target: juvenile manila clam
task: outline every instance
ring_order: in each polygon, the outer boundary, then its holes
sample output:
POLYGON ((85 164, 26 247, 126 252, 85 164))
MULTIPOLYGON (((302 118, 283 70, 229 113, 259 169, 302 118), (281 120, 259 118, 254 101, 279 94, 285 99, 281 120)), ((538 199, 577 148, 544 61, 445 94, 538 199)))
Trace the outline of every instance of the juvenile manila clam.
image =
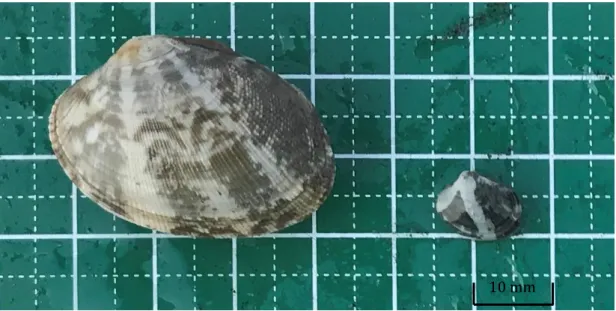
POLYGON ((65 90, 54 103, 49 120, 49 136, 54 153, 65 173, 85 195, 112 214, 143 227, 179 235, 221 237, 260 235, 280 230, 299 222, 317 210, 331 192, 335 174, 334 158, 329 138, 312 103, 295 87, 260 64, 215 41, 155 35, 134 37, 126 42, 100 67, 65 90))
POLYGON ((436 210, 446 222, 450 225, 461 235, 478 240, 496 240, 506 238, 516 233, 520 226, 520 220, 522 213, 522 204, 514 190, 487 178, 474 171, 463 171, 454 182, 443 189, 437 196, 436 210))

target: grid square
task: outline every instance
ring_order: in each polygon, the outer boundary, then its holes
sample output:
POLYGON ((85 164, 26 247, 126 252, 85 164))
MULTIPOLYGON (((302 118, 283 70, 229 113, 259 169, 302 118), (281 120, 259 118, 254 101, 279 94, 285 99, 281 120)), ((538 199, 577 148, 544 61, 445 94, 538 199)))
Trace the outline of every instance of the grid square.
POLYGON ((55 100, 70 83, 65 81, 2 81, 0 85, 0 92, 2 96, 0 100, 0 121, 2 125, 0 129, 0 152, 6 154, 51 154, 52 151, 48 136, 48 127, 47 122, 51 107, 55 100))
POLYGON ((68 4, 39 3, 35 4, 23 3, 0 4, 0 10, 7 19, 0 33, 0 55, 3 60, 0 64, 0 72, 5 75, 58 74, 66 74, 70 73, 69 52, 69 35, 68 4), (51 59, 55 61, 46 61, 51 59))
POLYGON ((238 303, 245 309, 265 308, 270 309, 309 309, 312 303, 311 298, 311 285, 312 281, 311 274, 311 239, 290 239, 267 239, 243 240, 238 242, 238 303), (259 300, 258 306, 254 303, 259 300))
MULTIPOLYGON (((397 255, 398 273, 406 275, 411 274, 417 276, 421 274, 428 277, 430 274, 461 275, 470 275, 471 271, 471 264, 469 256, 471 250, 469 241, 462 239, 399 239, 397 243, 398 250, 397 255)), ((443 279, 443 282, 448 281, 448 279, 443 279)))
POLYGON ((315 42, 315 69, 318 74, 379 74, 389 73, 389 41, 384 38, 389 35, 389 26, 388 22, 389 8, 387 4, 378 3, 356 3, 352 4, 340 3, 315 3, 315 31, 316 35, 315 42), (371 23, 363 23, 366 19, 371 19, 371 23))
POLYGON ((0 291, 3 299, 0 299, 0 309, 66 309, 71 308, 72 294, 71 267, 71 256, 72 250, 71 241, 65 240, 13 241, 2 240, 0 244, 3 253, 0 257, 0 267, 2 272, 0 276, 0 291))
POLYGON ((0 161, 0 169, 3 173, 0 182, 0 193, 3 197, 21 195, 26 197, 32 193, 33 185, 33 166, 31 161, 9 160, 0 161))
POLYGON ((316 96, 315 105, 321 116, 327 131, 331 138, 335 153, 390 153, 390 108, 389 80, 316 80, 315 85, 316 96))
POLYGON ((566 23, 555 23, 553 34, 557 38, 554 42, 554 74, 589 74, 589 66, 594 74, 614 75, 614 26, 614 3, 554 3, 553 8, 553 21, 566 20, 566 23))
MULTIPOLYGON (((372 40, 356 39, 352 40, 343 38, 325 39, 318 36, 315 40, 315 50, 318 51, 315 56, 315 70, 317 74, 385 74, 389 73, 389 40, 372 40)), ((349 37, 352 35, 345 35, 349 37)))
POLYGON ((355 160, 345 159, 340 159, 336 161, 337 171, 332 194, 317 212, 317 224, 319 232, 391 232, 391 212, 390 199, 386 197, 390 194, 391 173, 389 160, 373 160, 359 159, 355 160))
MULTIPOLYGON (((39 39, 38 34, 37 37, 31 44, 30 42, 32 56, 31 57, 30 74, 43 75, 70 74, 70 41, 63 38, 61 39, 52 39, 50 40, 46 38, 39 39)), ((20 47, 24 48, 23 41, 20 47)), ((69 21, 65 21, 66 24, 69 21)))
POLYGON ((57 162, 43 161, 28 161, 19 160, 15 161, 1 161, 4 182, 0 182, 0 196, 9 208, 0 208, 0 222, 3 226, 3 232, 12 234, 21 233, 65 233, 70 232, 71 214, 66 194, 70 192, 71 184, 57 162))
POLYGON ((134 240, 124 239, 116 240, 103 239, 99 240, 78 240, 79 253, 78 262, 78 270, 80 274, 78 293, 80 297, 89 297, 89 299, 79 299, 79 309, 87 309, 108 310, 112 309, 131 310, 152 310, 152 304, 152 242, 148 239, 138 239, 134 240), (91 293, 97 293, 94 297, 91 293))
POLYGON ((76 65, 77 74, 87 74, 103 64, 125 41, 134 36, 150 34, 150 29, 149 4, 143 3, 77 3, 75 8, 76 12, 76 25, 86 25, 89 27, 77 27, 76 32, 79 40, 76 43, 76 65))
POLYGON ((53 36, 70 36, 69 24, 70 26, 69 17, 65 14, 69 11, 69 5, 64 3, 4 3, 0 5, 0 10, 9 22, 4 24, 0 32, 0 37, 8 37, 20 35, 25 35, 32 36, 31 27, 35 27, 35 35, 44 37, 53 36))
POLYGON ((475 81, 475 111, 477 115, 484 116, 496 116, 509 115, 512 109, 515 116, 525 119, 530 119, 534 116, 539 119, 548 114, 548 83, 545 81, 475 81), (509 101, 513 97, 513 106, 509 101))
POLYGON ((470 122, 468 117, 469 105, 469 81, 424 81, 404 80, 396 82, 396 148, 398 153, 429 153, 433 151, 437 153, 469 153, 469 136, 470 122))
POLYGON ((468 5, 457 3, 396 3, 394 12, 396 24, 395 29, 396 40, 395 49, 396 73, 401 74, 468 74, 469 64, 469 42, 466 36, 468 31, 468 5))
POLYGON ((229 34, 230 28, 230 4, 220 3, 156 3, 156 9, 166 13, 156 16, 156 33, 163 33, 168 35, 172 35, 189 37, 191 36, 212 38, 226 44, 230 44, 229 34))
POLYGON ((317 242, 318 268, 319 273, 318 282, 318 309, 342 309, 346 310, 355 308, 360 309, 391 309, 391 296, 392 291, 389 273, 391 272, 391 245, 390 240, 384 239, 324 239, 317 242))
POLYGON ((550 245, 549 240, 504 240, 493 243, 478 243, 476 248, 477 254, 477 270, 476 301, 482 303, 509 303, 514 302, 537 303, 549 303, 551 296, 551 285, 550 278, 543 276, 550 271, 549 253, 550 245), (511 291, 511 284, 533 285, 535 290, 515 293, 511 291), (498 290, 501 282, 503 283, 503 291, 498 290))
POLYGON ((614 306, 614 282, 613 278, 595 278, 594 281, 589 277, 566 277, 558 280, 555 287, 555 291, 559 294, 555 298, 555 303, 560 306, 566 306, 567 309, 578 310, 590 309, 597 310, 613 310, 614 306), (594 287, 594 293, 589 289, 594 287))
POLYGON ((546 40, 540 39, 547 36, 547 4, 541 3, 507 4, 503 3, 495 4, 478 4, 474 7, 475 20, 480 21, 480 25, 475 26, 475 72, 479 74, 547 74, 548 45, 546 40))
POLYGON ((475 27, 475 36, 507 36, 511 35, 509 27, 510 26, 509 19, 515 20, 513 27, 516 34, 525 35, 525 38, 547 36, 548 23, 547 19, 548 11, 548 5, 545 3, 514 3, 510 4, 504 3, 478 3, 474 5, 475 27))
POLYGON ((549 143, 548 96, 548 86, 546 82, 540 81, 476 81, 475 86, 476 131, 475 131, 476 153, 517 154, 548 154, 549 143))
POLYGON ((595 278, 597 274, 606 275, 611 275, 614 270, 614 262, 609 260, 614 252, 614 245, 613 240, 608 239, 602 240, 557 240, 557 255, 556 273, 563 276, 569 273, 585 274, 594 274, 595 278))
POLYGON ((469 241, 458 239, 440 239, 436 240, 416 239, 402 239, 397 241, 398 288, 413 288, 419 291, 401 291, 398 295, 398 307, 402 309, 439 309, 448 309, 453 306, 457 309, 471 309, 470 284, 471 265, 469 255, 471 250, 469 241))
POLYGON ((555 192, 558 196, 555 202, 555 232, 570 233, 614 232, 614 199, 613 195, 614 183, 613 171, 615 165, 610 161, 592 161, 592 167, 590 161, 555 161, 555 192))
POLYGON ((588 113, 591 107, 593 115, 602 116, 607 116, 612 117, 614 100, 613 93, 614 81, 603 80, 605 81, 594 81, 590 83, 583 81, 559 81, 554 83, 555 90, 559 95, 554 98, 558 101, 559 105, 555 105, 555 109, 567 115, 571 115, 588 113), (571 103, 565 104, 567 97, 572 99, 571 103))
POLYGON ((570 308, 589 309, 593 307, 597 309, 610 309, 613 305, 613 289, 614 283, 613 279, 614 265, 613 257, 614 251, 614 241, 610 239, 589 241, 581 240, 556 240, 556 272, 559 276, 556 289, 558 293, 556 303, 570 308))
POLYGON ((556 119, 554 123, 555 153, 570 153, 587 154, 591 152, 614 154, 614 122, 613 118, 614 96, 614 81, 597 81, 590 83, 582 81, 559 81, 554 83, 554 111, 556 119))
POLYGON ((105 39, 101 39, 102 37, 91 36, 83 39, 76 42, 76 50, 75 54, 76 62, 76 73, 79 75, 86 75, 92 72, 105 63, 121 46, 125 42, 130 38, 126 36, 121 36, 113 40, 105 37, 105 39))
POLYGON ((100 234, 123 233, 147 233, 152 231, 144 227, 138 226, 119 217, 114 216, 113 213, 109 212, 84 195, 81 191, 77 191, 78 196, 77 200, 78 218, 78 233, 96 233, 100 234))
POLYGON ((210 309, 225 310, 232 309, 232 293, 233 289, 232 276, 231 240, 175 239, 158 239, 158 272, 160 276, 158 283, 158 296, 159 310, 181 309, 185 310, 195 308, 199 310, 210 309))
POLYGON ((3 174, 4 182, 0 182, 0 197, 5 204, 0 208, 0 224, 3 228, 1 232, 8 234, 51 233, 68 233, 71 229, 71 213, 68 194, 70 194, 71 184, 57 162, 45 161, 28 161, 18 160, 16 161, 1 161, 0 167, 3 174))
POLYGON ((434 169, 431 160, 396 160, 396 175, 396 188, 398 193, 397 202, 397 230, 400 232, 410 232, 423 233, 440 232, 450 233, 454 232, 452 228, 437 215, 435 208, 435 196, 439 192, 449 183, 456 179, 460 171, 468 169, 468 161, 462 160, 442 160, 434 161, 434 169))
POLYGON ((398 278, 398 288, 412 289, 398 293, 398 306, 400 310, 447 310, 451 309, 468 310, 472 310, 472 302, 469 293, 471 292, 470 281, 468 278, 457 278, 446 275, 444 276, 438 275, 436 282, 431 276, 424 276, 412 278, 398 278))
POLYGON ((602 37, 605 36, 613 36, 614 28, 609 26, 614 20, 614 3, 554 3, 553 8, 554 20, 559 19, 563 19, 569 21, 566 23, 558 23, 554 25, 554 35, 558 37, 565 36, 576 36, 580 37, 588 35, 588 27, 580 27, 583 25, 587 26, 591 21, 592 27, 593 35, 602 37), (590 13, 591 19, 587 18, 590 13))
POLYGON ((39 161, 37 162, 32 162, 34 172, 32 173, 36 175, 34 183, 36 185, 34 190, 36 194, 41 195, 51 196, 59 194, 67 194, 71 192, 71 182, 64 172, 62 168, 58 162, 48 161, 39 161))
POLYGON ((609 152, 601 152, 608 150, 613 150, 613 141, 614 123, 608 119, 593 117, 592 124, 592 138, 589 130, 590 124, 589 120, 579 119, 560 119, 554 121, 554 137, 555 152, 563 154, 588 154, 592 153, 597 154, 613 153, 613 151, 609 152))
POLYGON ((593 41, 589 42, 587 34, 583 37, 571 37, 563 36, 561 40, 554 41, 554 70, 555 74, 612 75, 613 73, 614 37, 600 37, 593 35, 593 41))
POLYGON ((236 51, 248 55, 266 66, 270 67, 279 74, 308 74, 310 70, 310 50, 309 3, 273 3, 269 4, 259 3, 240 3, 235 5, 236 17, 236 51))
POLYGON ((549 202, 549 161, 531 160, 476 160, 476 170, 485 176, 495 181, 511 187, 516 191, 524 209, 524 217, 521 218, 520 233, 548 233, 550 229, 549 202))
MULTIPOLYGON (((28 119, 28 117, 18 116, 17 117, 2 115, 0 118, 0 152, 3 154, 18 154, 22 153, 29 154, 33 153, 35 146, 32 136, 33 128, 33 121, 28 119)), ((35 119, 33 116, 29 118, 35 119)))
POLYGON ((2 228, 1 234, 24 234, 31 233, 35 224, 33 215, 35 214, 34 209, 35 202, 27 196, 21 195, 16 196, 12 195, 2 195, 0 207, 0 225, 2 228), (20 211, 17 213, 14 211, 20 211))
POLYGON ((306 79, 286 79, 286 81, 292 84, 296 87, 310 100, 313 100, 310 98, 311 92, 311 84, 310 80, 306 79))
POLYGON ((29 275, 36 275, 39 277, 43 275, 49 276, 54 275, 59 278, 63 275, 70 275, 71 271, 71 258, 72 250, 71 241, 59 240, 46 240, 30 241, 24 240, 14 241, 4 240, 0 241, 1 248, 4 252, 0 259, 0 263, 2 267, 3 275, 23 275, 27 278, 34 279, 29 275))
POLYGON ((278 233, 286 234, 301 233, 311 233, 312 229, 312 216, 310 215, 303 220, 295 224, 278 231, 278 233))

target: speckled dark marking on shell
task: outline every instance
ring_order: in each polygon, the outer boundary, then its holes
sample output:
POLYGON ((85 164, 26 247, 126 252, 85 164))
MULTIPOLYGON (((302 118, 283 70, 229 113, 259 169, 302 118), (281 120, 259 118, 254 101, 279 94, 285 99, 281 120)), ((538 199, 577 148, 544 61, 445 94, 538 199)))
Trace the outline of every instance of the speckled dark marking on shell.
MULTIPOLYGON (((222 74, 216 86, 222 93, 221 102, 229 106, 231 110, 231 115, 234 120, 245 124, 258 134, 250 137, 255 143, 280 152, 276 153, 278 164, 285 158, 291 160, 287 164, 299 176, 310 174, 311 168, 304 163, 310 162, 314 154, 308 153, 298 154, 297 150, 309 145, 316 150, 323 150, 329 142, 321 139, 313 139, 312 133, 320 133, 322 125, 318 122, 311 122, 319 118, 315 109, 310 106, 293 104, 299 96, 303 96, 300 90, 276 76, 272 75, 259 64, 251 60, 238 61, 236 56, 229 54, 220 54, 216 57, 210 58, 203 58, 201 62, 209 64, 205 67, 218 70, 222 74), (239 76, 249 81, 254 86, 250 88, 239 88, 233 77, 239 76), (248 103, 239 101, 238 98, 252 98, 269 101, 270 105, 262 105, 257 102, 248 103), (286 140, 279 140, 273 139, 280 131, 284 131, 286 140), (291 157, 287 155, 299 155, 291 157)), ((185 59, 195 60, 195 58, 180 54, 185 59)))
POLYGON ((320 207, 330 193, 335 177, 334 157, 329 138, 312 103, 295 87, 253 60, 235 52, 221 43, 204 39, 176 38, 158 35, 137 37, 129 40, 102 66, 67 89, 55 102, 49 120, 50 141, 57 158, 67 175, 83 193, 105 209, 132 223, 159 231, 184 235, 222 237, 259 235, 279 230, 304 220, 320 207))
POLYGON ((436 208, 441 217, 459 233, 465 236, 480 240, 493 240, 502 239, 515 234, 519 230, 522 211, 522 205, 514 190, 480 175, 473 171, 463 171, 453 184, 449 185, 438 195, 436 208))

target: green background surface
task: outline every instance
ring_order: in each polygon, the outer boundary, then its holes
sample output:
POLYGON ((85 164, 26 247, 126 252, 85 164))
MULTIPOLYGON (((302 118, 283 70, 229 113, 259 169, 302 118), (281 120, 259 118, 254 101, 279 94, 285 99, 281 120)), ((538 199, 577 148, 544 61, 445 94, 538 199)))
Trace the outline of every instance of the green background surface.
POLYGON ((613 118, 614 4, 556 4, 474 5, 473 38, 469 41, 469 4, 330 4, 155 4, 155 28, 150 4, 20 4, 0 4, 0 297, 0 309, 266 309, 434 309, 471 309, 471 286, 475 272, 479 302, 549 302, 552 276, 556 283, 556 309, 614 309, 614 205, 613 118), (153 241, 151 232, 115 219, 76 191, 53 158, 47 136, 47 118, 55 98, 76 78, 100 66, 128 37, 153 33, 216 38, 269 66, 300 87, 313 99, 333 140, 338 172, 333 193, 315 217, 277 234, 254 239, 222 240, 173 238, 161 234, 153 241), (516 187, 526 206, 521 236, 494 243, 472 243, 456 235, 434 212, 434 196, 462 170, 475 166, 481 173, 516 187), (534 284, 535 293, 490 293, 491 282, 534 284), (606 80, 593 74, 610 75, 606 80), (553 146, 549 125, 553 124, 553 146))

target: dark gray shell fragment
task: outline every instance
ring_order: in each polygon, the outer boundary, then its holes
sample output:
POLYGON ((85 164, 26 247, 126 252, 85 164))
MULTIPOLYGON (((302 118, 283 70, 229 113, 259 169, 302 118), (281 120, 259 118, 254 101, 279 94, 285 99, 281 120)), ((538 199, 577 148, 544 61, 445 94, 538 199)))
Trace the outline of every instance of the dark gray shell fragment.
POLYGON ((522 210, 522 205, 516 193, 510 188, 484 177, 473 171, 463 171, 454 183, 448 186, 438 194, 436 207, 437 211, 445 221, 449 224, 461 235, 479 240, 496 240, 505 238, 515 234, 519 227, 522 210))

